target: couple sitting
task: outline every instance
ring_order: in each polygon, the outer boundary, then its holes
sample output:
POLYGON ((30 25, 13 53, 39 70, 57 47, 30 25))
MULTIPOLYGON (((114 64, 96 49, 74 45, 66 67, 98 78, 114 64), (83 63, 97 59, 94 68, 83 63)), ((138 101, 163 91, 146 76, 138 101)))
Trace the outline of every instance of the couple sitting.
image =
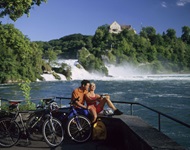
POLYGON ((79 97, 79 101, 76 102, 79 107, 84 108, 89 110, 93 116, 93 118, 92 122, 96 122, 97 116, 97 114, 101 112, 103 109, 105 104, 107 103, 108 106, 114 111, 114 115, 119 115, 124 114, 114 106, 110 99, 110 97, 109 95, 103 96, 105 97, 98 95, 100 94, 95 94, 95 91, 96 87, 95 83, 89 83, 91 82, 87 80, 83 80, 81 83, 81 86, 73 91, 72 96, 72 100, 73 100, 79 97), (87 106, 84 105, 85 101, 87 105, 87 106))

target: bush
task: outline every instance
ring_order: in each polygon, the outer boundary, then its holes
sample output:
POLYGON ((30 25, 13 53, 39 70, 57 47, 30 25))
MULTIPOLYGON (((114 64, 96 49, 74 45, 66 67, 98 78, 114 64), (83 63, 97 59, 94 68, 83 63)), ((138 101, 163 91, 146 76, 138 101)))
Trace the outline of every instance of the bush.
POLYGON ((20 106, 20 110, 35 110, 36 108, 36 104, 32 102, 31 101, 30 93, 31 89, 30 84, 30 80, 26 79, 27 80, 23 83, 20 83, 19 85, 21 90, 22 90, 23 95, 25 98, 25 103, 21 105, 20 106))

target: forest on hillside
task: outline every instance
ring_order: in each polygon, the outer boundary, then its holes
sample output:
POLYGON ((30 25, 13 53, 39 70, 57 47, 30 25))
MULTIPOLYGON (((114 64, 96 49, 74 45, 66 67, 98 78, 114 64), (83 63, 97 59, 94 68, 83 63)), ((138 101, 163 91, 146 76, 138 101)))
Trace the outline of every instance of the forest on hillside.
MULTIPOLYGON (((190 73, 190 27, 186 26, 182 26, 182 32, 181 37, 177 37, 175 29, 169 29, 161 34, 157 34, 156 29, 150 26, 141 28, 141 32, 137 34, 132 30, 125 29, 118 34, 113 34, 109 33, 109 25, 103 25, 98 27, 94 35, 88 36, 89 35, 75 34, 65 36, 59 39, 53 39, 47 42, 41 41, 37 41, 33 42, 19 30, 15 28, 13 24, 2 24, 0 21, 0 83, 16 82, 20 82, 28 80, 33 81, 37 79, 43 80, 41 74, 45 71, 50 72, 54 69, 56 72, 64 74, 69 80, 72 73, 70 67, 66 64, 62 64, 60 68, 56 68, 52 68, 51 63, 58 58, 74 59, 78 59, 79 63, 77 67, 81 68, 81 65, 90 72, 98 72, 106 75, 110 75, 104 63, 106 63, 118 65, 127 62, 136 66, 142 68, 148 72, 155 73, 190 73)), ((48 0, 38 0, 12 1, 3 0, 0 4, 0 18, 7 16, 14 21, 15 21, 26 13, 29 16, 31 8, 35 6, 39 6, 48 0)), ((55 72, 54 76, 59 79, 59 77, 55 72)))
POLYGON ((94 36, 89 36, 78 34, 69 35, 58 39, 51 40, 47 42, 35 42, 43 49, 43 53, 52 52, 50 51, 57 52, 61 58, 73 58, 78 59, 80 64, 87 70, 91 72, 97 71, 107 75, 107 70, 105 66, 105 62, 117 65, 126 62, 130 63, 134 65, 144 67, 144 69, 150 72, 155 73, 184 73, 189 72, 190 68, 190 27, 186 26, 182 27, 182 33, 181 37, 176 37, 176 31, 173 29, 169 29, 161 35, 156 33, 156 29, 153 27, 143 27, 139 34, 135 34, 133 30, 124 30, 118 34, 109 33, 109 25, 103 25, 98 27, 94 36))
POLYGON ((139 34, 135 34, 133 30, 124 30, 118 34, 113 34, 109 33, 109 25, 105 25, 98 27, 94 35, 90 36, 79 34, 74 34, 62 37, 63 38, 51 40, 47 42, 39 41, 32 42, 11 24, 0 24, 0 83, 17 82, 27 79, 34 81, 37 79, 41 79, 41 75, 44 70, 49 71, 56 69, 57 72, 65 75, 69 80, 72 73, 70 69, 65 63, 60 68, 52 68, 50 63, 58 58, 73 59, 78 59, 80 65, 90 72, 98 72, 106 75, 110 75, 105 65, 105 63, 118 65, 127 62, 132 64, 138 67, 139 66, 145 70, 152 73, 188 73, 190 69, 190 27, 186 26, 182 27, 182 33, 181 37, 176 37, 176 33, 174 29, 169 29, 161 35, 156 33, 156 30, 152 27, 143 27, 139 34), (45 63, 44 59, 49 60, 45 63))

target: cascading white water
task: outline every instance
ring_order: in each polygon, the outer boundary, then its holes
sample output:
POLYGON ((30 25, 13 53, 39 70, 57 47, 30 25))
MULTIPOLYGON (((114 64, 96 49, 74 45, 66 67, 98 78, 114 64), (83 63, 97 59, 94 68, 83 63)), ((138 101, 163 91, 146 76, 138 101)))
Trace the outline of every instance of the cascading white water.
MULTIPOLYGON (((153 75, 142 71, 135 67, 131 65, 126 63, 118 66, 107 64, 106 66, 108 70, 109 74, 109 77, 94 73, 90 73, 83 68, 80 68, 76 67, 76 64, 78 64, 78 60, 76 59, 59 59, 55 62, 59 65, 60 65, 63 63, 64 63, 68 64, 71 68, 72 76, 71 75, 72 80, 80 80, 84 79, 95 80, 163 80, 167 79, 168 80, 179 79, 179 76, 181 76, 181 79, 190 80, 190 75, 188 74, 181 75, 177 74, 173 74, 167 75, 169 74, 161 75, 153 75)), ((42 76, 45 80, 46 81, 56 81, 56 80, 52 74, 43 74, 42 76)), ((61 80, 66 80, 65 76, 60 74, 58 74, 61 78, 61 80)))
POLYGON ((101 76, 97 74, 93 73, 90 73, 83 68, 79 68, 75 66, 78 64, 78 60, 76 59, 60 59, 58 60, 57 61, 58 64, 65 63, 71 67, 72 77, 71 75, 72 80, 76 80, 89 79, 97 79, 97 80, 101 78, 101 76))

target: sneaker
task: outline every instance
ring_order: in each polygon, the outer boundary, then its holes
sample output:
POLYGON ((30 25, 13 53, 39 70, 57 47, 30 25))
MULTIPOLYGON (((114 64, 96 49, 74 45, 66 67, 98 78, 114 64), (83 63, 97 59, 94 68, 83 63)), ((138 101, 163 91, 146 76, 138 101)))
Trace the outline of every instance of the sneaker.
POLYGON ((122 112, 118 109, 117 108, 114 112, 114 115, 122 115, 124 113, 122 112))
POLYGON ((107 116, 112 116, 114 113, 112 109, 105 109, 103 112, 104 115, 107 116))

